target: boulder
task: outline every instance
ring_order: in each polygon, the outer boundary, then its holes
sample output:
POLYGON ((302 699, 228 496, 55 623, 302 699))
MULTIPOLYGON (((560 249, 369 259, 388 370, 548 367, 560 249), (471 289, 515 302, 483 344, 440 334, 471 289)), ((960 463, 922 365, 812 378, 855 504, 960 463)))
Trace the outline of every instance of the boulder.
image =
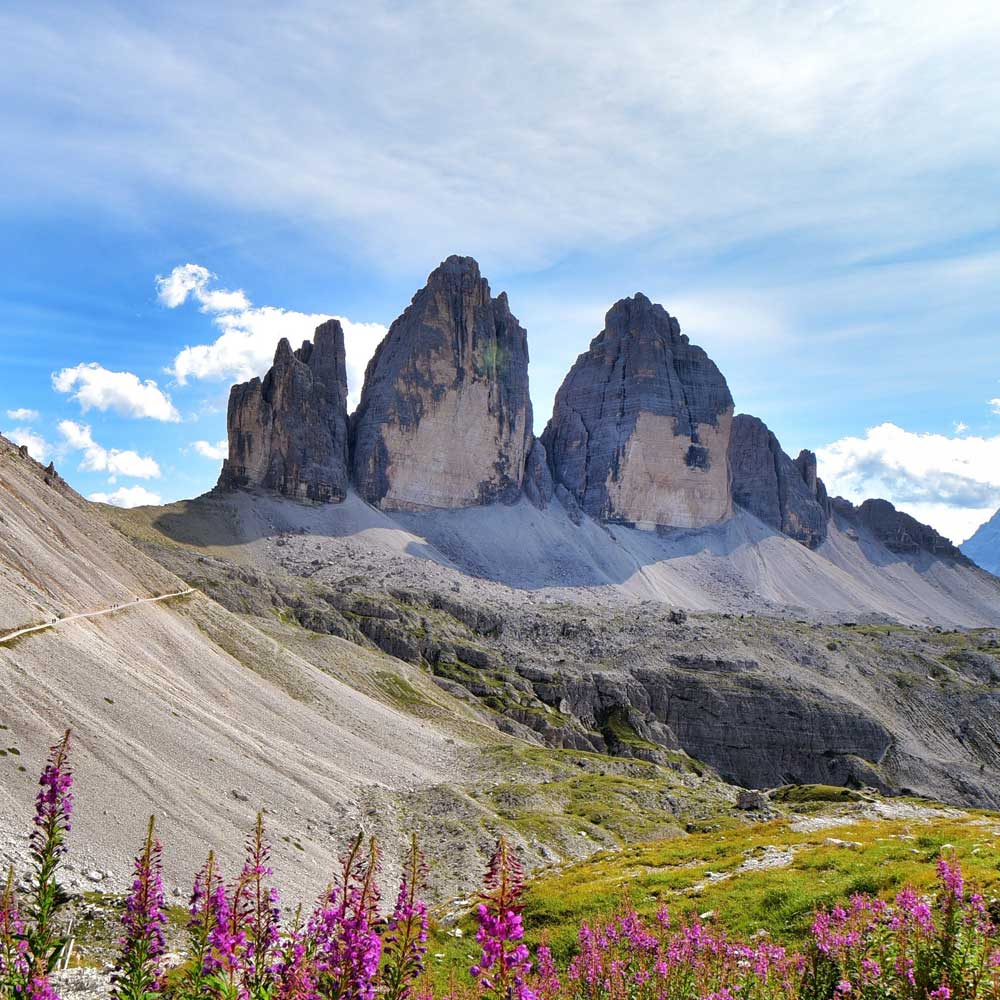
POLYGON ((360 403, 352 419, 353 477, 359 493, 370 503, 388 511, 453 508, 517 500, 521 495, 525 464, 532 441, 532 413, 528 390, 526 333, 511 312, 504 292, 494 299, 473 258, 451 256, 438 267, 390 329, 368 365, 360 403))
POLYGON ((729 448, 729 460, 732 473, 733 501, 767 524, 813 549, 826 539, 829 511, 825 488, 817 475, 816 459, 814 453, 803 450, 794 462, 782 449, 776 437, 759 418, 741 413, 733 419, 729 448))
POLYGON ((339 321, 331 319, 317 328, 313 340, 293 351, 287 339, 280 340, 272 367, 263 379, 255 378, 231 388, 227 419, 229 450, 219 480, 219 488, 262 487, 296 498, 320 501, 340 501, 345 497, 348 481, 347 447, 348 443, 347 386, 344 335, 339 321))
POLYGON ((542 437, 555 483, 568 491, 587 514, 600 519, 651 529, 662 526, 701 527, 727 519, 732 510, 727 457, 733 402, 724 377, 702 349, 691 344, 675 319, 641 293, 616 303, 607 313, 604 330, 591 342, 589 350, 579 356, 557 394, 553 415, 542 437))

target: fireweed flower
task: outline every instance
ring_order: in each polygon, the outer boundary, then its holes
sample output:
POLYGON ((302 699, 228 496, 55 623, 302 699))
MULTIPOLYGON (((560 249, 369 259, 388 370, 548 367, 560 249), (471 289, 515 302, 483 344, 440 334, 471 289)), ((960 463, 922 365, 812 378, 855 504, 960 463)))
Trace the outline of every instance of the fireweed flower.
POLYGON ((30 975, 30 965, 27 954, 28 947, 25 937, 25 926, 19 912, 14 887, 14 870, 10 868, 0 902, 0 997, 13 997, 22 995, 29 981, 30 975))
POLYGON ((33 873, 28 911, 29 923, 26 933, 30 965, 37 984, 28 988, 32 995, 42 996, 46 987, 45 978, 52 969, 65 943, 55 932, 55 922, 58 912, 69 899, 58 881, 58 872, 67 848, 65 837, 70 830, 73 804, 72 786, 73 780, 68 760, 71 734, 68 729, 62 740, 51 748, 48 760, 39 780, 39 791, 36 798, 32 832, 29 839, 33 873))
POLYGON ((273 874, 269 864, 270 848, 265 838, 262 815, 258 812, 254 830, 247 841, 244 865, 240 877, 241 892, 235 893, 234 905, 237 921, 245 935, 242 975, 243 988, 252 998, 261 995, 271 982, 280 941, 280 905, 277 889, 267 885, 265 880, 273 874))
POLYGON ((165 951, 164 929, 166 921, 162 880, 162 847, 154 834, 155 820, 150 817, 144 849, 135 861, 133 882, 126 900, 122 918, 123 934, 120 940, 121 953, 114 977, 114 985, 111 995, 115 1000, 146 1000, 159 992, 162 985, 162 971, 160 960, 165 951))
POLYGON ((292 928, 281 945, 279 958, 272 970, 274 986, 273 997, 277 1000, 319 1000, 316 984, 316 975, 310 951, 310 940, 301 923, 301 907, 298 908, 292 928))
POLYGON ((313 946, 320 996, 350 1000, 374 1000, 382 943, 378 933, 378 890, 377 881, 380 859, 377 843, 372 838, 367 855, 363 853, 363 835, 359 834, 342 858, 338 883, 329 888, 310 919, 308 930, 313 946))
POLYGON ((533 988, 540 1000, 557 1000, 561 994, 561 984, 558 972, 550 949, 547 944, 540 944, 536 951, 537 963, 535 972, 532 982, 533 988))
POLYGON ((945 890, 957 901, 961 901, 964 896, 964 878, 960 868, 957 863, 951 864, 944 858, 940 858, 937 863, 937 874, 945 890))
POLYGON ((214 970, 211 958, 211 937, 219 917, 215 903, 221 879, 217 869, 214 853, 210 851, 206 864, 196 875, 189 904, 188 934, 190 962, 187 975, 181 991, 184 1000, 193 1000, 206 995, 207 979, 214 970))
POLYGON ((524 933, 520 901, 524 887, 524 871, 512 847, 501 837, 489 862, 482 899, 476 911, 478 926, 476 940, 481 947, 480 961, 469 970, 483 993, 490 994, 502 1000, 536 1000, 536 995, 525 980, 532 968, 527 947, 522 941, 524 933))
POLYGON ((428 870, 414 834, 411 839, 411 846, 400 884, 394 909, 388 920, 384 940, 385 962, 382 974, 382 995, 388 1000, 406 1000, 410 997, 414 983, 424 970, 428 933, 428 917, 426 903, 418 896, 426 883, 428 870))

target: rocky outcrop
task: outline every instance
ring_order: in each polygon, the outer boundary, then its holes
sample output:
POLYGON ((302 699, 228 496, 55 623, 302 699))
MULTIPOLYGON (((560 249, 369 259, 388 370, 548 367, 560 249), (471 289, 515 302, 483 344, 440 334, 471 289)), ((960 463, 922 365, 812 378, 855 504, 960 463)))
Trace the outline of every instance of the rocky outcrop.
POLYGON ((890 551, 902 554, 916 554, 923 553, 968 564, 969 560, 958 548, 931 527, 918 521, 910 515, 896 509, 893 504, 883 499, 871 499, 864 501, 858 508, 840 496, 832 500, 833 510, 848 523, 864 528, 890 551))
POLYGON ((729 460, 732 473, 732 489, 734 502, 774 528, 814 549, 826 539, 830 510, 826 490, 817 474, 816 456, 811 452, 803 450, 794 461, 782 450, 776 437, 759 418, 741 413, 733 419, 729 448, 729 460))
POLYGON ((358 490, 367 501, 389 511, 463 507, 516 500, 520 496, 526 460, 532 440, 532 413, 528 390, 526 333, 510 310, 505 293, 494 299, 473 258, 452 256, 440 265, 391 328, 368 365, 359 407, 352 420, 353 474, 358 490))
POLYGON ((526 463, 523 483, 524 493, 532 504, 540 509, 545 509, 554 496, 554 487, 544 446, 539 439, 534 439, 526 463))
POLYGON ((263 378, 232 386, 227 419, 230 456, 224 463, 218 486, 224 489, 257 486, 297 498, 319 501, 339 501, 345 497, 348 481, 348 426, 346 405, 347 387, 344 336, 340 323, 333 319, 318 327, 313 340, 293 351, 287 339, 280 340, 272 367, 263 378))
POLYGON ((604 329, 577 360, 557 394, 553 415, 542 438, 556 485, 563 487, 586 513, 597 518, 649 528, 661 526, 699 527, 725 520, 732 512, 727 457, 733 402, 724 378, 702 349, 690 344, 675 319, 641 293, 616 303, 607 314, 604 329))

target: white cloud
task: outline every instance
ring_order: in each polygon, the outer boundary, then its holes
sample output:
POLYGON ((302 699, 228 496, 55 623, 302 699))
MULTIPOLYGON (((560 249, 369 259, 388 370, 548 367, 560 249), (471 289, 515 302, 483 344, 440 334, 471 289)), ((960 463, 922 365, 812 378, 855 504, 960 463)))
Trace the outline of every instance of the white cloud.
POLYGON ((79 467, 82 471, 107 472, 112 481, 119 476, 142 479, 159 478, 161 473, 158 463, 150 456, 141 456, 133 450, 106 449, 94 441, 90 426, 67 420, 59 422, 58 428, 67 449, 71 451, 83 451, 83 457, 79 467))
MULTIPOLYGON (((159 301, 169 308, 176 308, 192 297, 202 304, 202 311, 214 313, 212 323, 222 332, 210 343, 186 347, 178 353, 168 371, 182 385, 193 379, 244 381, 255 376, 262 376, 271 365, 278 342, 284 337, 295 347, 313 337, 316 327, 331 317, 326 314, 309 314, 272 306, 254 307, 242 291, 212 290, 206 284, 216 276, 200 265, 188 263, 174 268, 169 276, 156 278, 159 301)), ((387 329, 379 323, 358 323, 337 315, 344 330, 345 340, 349 410, 357 405, 367 363, 387 329)))
POLYGON ((3 435, 18 446, 27 446, 30 456, 39 462, 44 463, 52 451, 52 446, 40 435, 30 428, 18 427, 11 430, 2 431, 3 435))
POLYGON ((146 505, 158 505, 161 501, 160 495, 150 491, 140 485, 131 487, 121 487, 112 493, 96 492, 89 495, 91 501, 128 508, 146 505))
POLYGON ((954 421, 954 431, 956 435, 960 435, 966 432, 969 428, 967 424, 962 421, 954 421))
POLYGON ((988 401, 992 411, 995 414, 1000 415, 1000 397, 992 399, 988 401))
POLYGON ((211 290, 207 288, 208 283, 218 277, 201 265, 188 263, 174 268, 168 276, 156 276, 157 297, 160 303, 170 308, 176 308, 192 297, 200 303, 203 312, 221 312, 240 311, 249 308, 250 303, 243 291, 211 290))
POLYGON ((214 443, 202 440, 195 441, 192 446, 197 454, 206 458, 218 461, 225 459, 228 455, 228 441, 224 439, 214 443))
POLYGON ((31 422, 37 420, 41 414, 36 410, 25 408, 18 408, 16 409, 10 409, 6 411, 7 417, 13 420, 25 422, 31 422))
POLYGON ((910 432, 890 422, 868 429, 863 437, 845 437, 817 450, 820 474, 832 495, 840 494, 856 503, 871 497, 882 497, 938 530, 957 543, 965 540, 1000 507, 1000 437, 960 436, 910 432))
POLYGON ((178 423, 180 416, 167 395, 160 390, 155 381, 149 380, 142 383, 134 373, 110 371, 95 362, 63 369, 52 374, 52 388, 61 393, 73 393, 71 397, 79 403, 84 414, 92 408, 102 411, 113 410, 123 416, 178 423))

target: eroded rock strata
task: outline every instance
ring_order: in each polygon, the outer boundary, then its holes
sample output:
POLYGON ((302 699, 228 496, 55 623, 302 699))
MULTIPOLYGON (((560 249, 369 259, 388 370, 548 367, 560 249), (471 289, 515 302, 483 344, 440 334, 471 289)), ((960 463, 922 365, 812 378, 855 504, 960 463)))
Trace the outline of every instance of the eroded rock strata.
POLYGON ((363 498, 387 511, 463 507, 516 500, 521 494, 525 463, 532 441, 532 412, 528 389, 526 332, 511 313, 505 293, 493 297, 473 258, 451 256, 437 268, 391 328, 368 365, 359 407, 352 419, 354 481, 363 498))
POLYGON ((732 511, 727 455, 734 403, 722 374, 702 349, 691 344, 676 319, 641 293, 616 303, 607 314, 605 328, 577 360, 557 394, 553 416, 542 437, 556 484, 563 486, 585 512, 597 518, 649 528, 661 526, 701 527, 725 520, 732 511))
POLYGON ((258 486, 301 499, 332 502, 345 498, 348 481, 348 455, 347 386, 344 335, 339 321, 331 319, 317 328, 314 339, 293 351, 287 339, 280 340, 272 367, 263 379, 255 378, 231 388, 227 418, 229 455, 220 474, 219 488, 258 486))

